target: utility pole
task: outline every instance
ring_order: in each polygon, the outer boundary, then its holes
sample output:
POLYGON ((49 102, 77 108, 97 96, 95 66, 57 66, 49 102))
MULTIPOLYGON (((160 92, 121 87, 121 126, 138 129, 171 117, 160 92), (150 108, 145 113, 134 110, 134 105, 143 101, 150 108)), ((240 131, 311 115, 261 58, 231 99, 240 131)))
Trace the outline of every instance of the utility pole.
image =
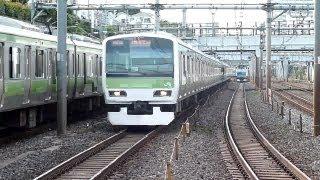
POLYGON ((57 124, 58 126, 57 131, 58 135, 63 135, 66 133, 67 117, 67 104, 66 93, 67 89, 66 72, 66 44, 67 22, 67 5, 65 0, 58 0, 57 5, 57 16, 58 34, 57 53, 57 106, 57 124))
POLYGON ((260 66, 259 64, 261 63, 259 62, 260 60, 261 59, 256 56, 255 57, 255 75, 254 73, 255 83, 256 87, 259 88, 259 80, 260 68, 259 70, 260 66))
POLYGON ((263 61, 263 52, 265 41, 264 26, 261 25, 260 34, 260 55, 259 70, 259 87, 262 91, 263 87, 263 73, 262 69, 263 61))
POLYGON ((156 0, 155 9, 155 30, 157 33, 160 29, 160 7, 159 0, 156 0))
POLYGON ((266 31, 267 31, 266 34, 266 90, 268 95, 268 99, 270 98, 271 94, 270 95, 271 85, 271 66, 270 68, 271 60, 271 31, 272 13, 272 7, 271 0, 268 0, 267 7, 266 12, 267 10, 267 14, 266 31))
POLYGON ((320 135, 320 0, 314 0, 314 7, 315 5, 314 12, 314 22, 315 20, 314 26, 315 36, 314 55, 314 87, 313 100, 314 108, 313 106, 314 118, 314 123, 313 121, 314 131, 313 133, 315 137, 316 136, 320 135))
POLYGON ((182 38, 186 38, 187 31, 186 22, 186 15, 187 9, 183 9, 182 12, 183 12, 182 27, 182 38))

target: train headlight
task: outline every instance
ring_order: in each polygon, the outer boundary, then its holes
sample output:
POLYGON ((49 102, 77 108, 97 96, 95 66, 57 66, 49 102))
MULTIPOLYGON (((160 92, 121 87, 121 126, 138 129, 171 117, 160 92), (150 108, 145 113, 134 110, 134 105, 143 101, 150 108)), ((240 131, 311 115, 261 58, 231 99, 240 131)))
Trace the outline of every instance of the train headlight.
POLYGON ((156 97, 160 97, 171 96, 172 91, 170 90, 156 90, 155 92, 154 90, 153 96, 156 97))
POLYGON ((127 95, 128 94, 124 91, 109 91, 109 96, 112 97, 126 97, 127 95))

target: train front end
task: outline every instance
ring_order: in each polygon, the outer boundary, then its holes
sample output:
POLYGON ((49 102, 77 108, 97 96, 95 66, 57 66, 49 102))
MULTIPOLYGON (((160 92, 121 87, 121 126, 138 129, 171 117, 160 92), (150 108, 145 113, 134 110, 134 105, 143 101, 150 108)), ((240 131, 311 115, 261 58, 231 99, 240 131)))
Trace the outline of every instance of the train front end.
POLYGON ((168 125, 174 118, 175 107, 178 91, 176 86, 174 69, 175 65, 174 57, 175 57, 173 40, 157 36, 148 35, 120 35, 114 37, 108 38, 104 41, 103 82, 105 101, 108 106, 108 119, 112 125, 147 125, 151 126, 158 125, 168 125))

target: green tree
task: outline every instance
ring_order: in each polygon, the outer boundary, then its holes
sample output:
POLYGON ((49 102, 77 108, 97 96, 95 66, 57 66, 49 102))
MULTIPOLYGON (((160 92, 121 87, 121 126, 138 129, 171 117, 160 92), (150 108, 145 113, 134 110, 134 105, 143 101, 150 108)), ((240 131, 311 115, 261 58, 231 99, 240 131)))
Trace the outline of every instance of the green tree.
MULTIPOLYGON (((27 5, 27 0, 14 0, 10 1, 0 0, 0 15, 9 17, 24 21, 30 21, 31 19, 31 11, 29 7, 27 5)), ((90 22, 83 20, 82 20, 74 14, 72 10, 68 10, 67 18, 68 32, 71 33, 76 33, 82 35, 88 35, 91 31, 90 26, 90 22)), ((57 22, 57 11, 54 9, 50 9, 48 10, 44 10, 40 17, 36 20, 37 22, 45 24, 48 26, 56 26, 57 22)))
POLYGON ((117 14, 121 12, 127 12, 128 10, 128 14, 130 15, 133 15, 139 13, 140 11, 140 9, 134 9, 124 10, 126 9, 122 10, 117 10, 116 12, 117 14))
POLYGON ((107 32, 106 36, 107 34, 108 38, 110 36, 112 36, 118 33, 118 30, 116 26, 109 25, 105 28, 107 32))

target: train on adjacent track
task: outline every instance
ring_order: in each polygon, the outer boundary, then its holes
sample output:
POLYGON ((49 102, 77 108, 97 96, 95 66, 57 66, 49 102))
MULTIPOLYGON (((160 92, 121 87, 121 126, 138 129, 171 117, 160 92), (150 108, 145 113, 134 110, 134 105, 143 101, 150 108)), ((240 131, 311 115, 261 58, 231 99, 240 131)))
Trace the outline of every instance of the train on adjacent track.
POLYGON ((226 64, 190 46, 172 35, 165 33, 160 32, 156 33, 139 33, 113 36, 105 39, 103 45, 102 85, 106 104, 111 107, 108 113, 108 118, 112 125, 167 125, 174 119, 177 114, 187 107, 197 102, 199 98, 209 89, 214 86, 227 80, 228 78, 225 73, 226 64))
MULTIPOLYGON (((0 123, 2 126, 25 127, 33 127, 42 122, 44 113, 51 109, 55 112, 55 103, 57 99, 57 93, 56 89, 57 81, 56 75, 57 45, 57 37, 39 32, 8 26, 0 25, 0 123)), ((75 110, 84 111, 91 110, 96 106, 100 106, 103 98, 103 93, 101 83, 102 63, 101 58, 101 43, 89 42, 85 42, 77 40, 73 40, 69 38, 67 41, 67 56, 66 60, 67 66, 67 98, 70 105, 68 110, 75 110)))

